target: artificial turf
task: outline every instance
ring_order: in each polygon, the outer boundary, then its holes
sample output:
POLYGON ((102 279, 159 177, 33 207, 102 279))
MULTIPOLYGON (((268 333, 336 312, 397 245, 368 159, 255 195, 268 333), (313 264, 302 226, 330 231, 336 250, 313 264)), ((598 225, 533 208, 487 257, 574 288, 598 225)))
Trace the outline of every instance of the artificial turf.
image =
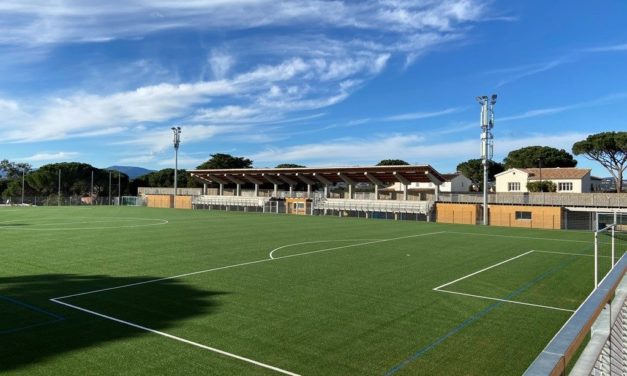
POLYGON ((302 375, 520 375, 592 289, 592 234, 587 232, 532 230, 395 221, 123 207, 63 207, 59 208, 5 208, 0 210, 1 259, 0 290, 0 373, 10 375, 257 375, 276 375, 280 372, 144 330, 151 329, 302 375), (535 251, 445 286, 448 291, 551 307, 559 310, 433 290, 434 288, 533 250, 535 251), (87 312, 49 300, 69 296, 58 300, 91 312, 87 312), (93 313, 125 321, 120 323, 93 313), (71 296, 100 289, 110 290, 71 296), (185 276, 141 283, 179 275, 185 276))

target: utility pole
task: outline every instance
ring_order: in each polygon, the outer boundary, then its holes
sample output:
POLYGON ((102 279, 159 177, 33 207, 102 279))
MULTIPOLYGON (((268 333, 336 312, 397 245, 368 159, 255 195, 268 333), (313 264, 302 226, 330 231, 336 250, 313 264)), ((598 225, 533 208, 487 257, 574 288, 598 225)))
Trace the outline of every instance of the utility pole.
POLYGON ((24 204, 25 188, 25 170, 23 167, 22 172, 22 183, 21 202, 22 206, 24 204))
POLYGON ((90 199, 90 205, 93 205, 94 193, 94 172, 92 169, 91 174, 91 182, 90 199))
POLYGON ((482 142, 481 155, 483 166, 483 224, 488 226, 488 180, 489 164, 493 156, 493 138, 492 129, 494 125, 494 106, 496 103, 497 95, 493 94, 490 99, 488 96, 481 96, 477 97, 477 100, 481 106, 481 125, 482 133, 481 138, 482 142))
POLYGON ((112 201, 112 173, 110 169, 109 174, 109 186, 108 193, 109 191, 108 198, 108 205, 111 205, 112 201))
POLYGON ((542 192, 544 192, 544 188, 542 176, 542 158, 541 156, 538 160, 539 164, 539 171, 540 187, 542 192))
POLYGON ((121 205, 121 174, 118 170, 118 205, 121 205))
POLYGON ((59 169, 58 172, 58 206, 61 206, 61 169, 59 169))
POLYGON ((178 159, 178 151, 180 143, 181 126, 176 126, 178 127, 173 127, 171 128, 173 132, 174 136, 173 142, 175 151, 175 159, 174 180, 174 194, 176 197, 177 193, 177 181, 178 159))

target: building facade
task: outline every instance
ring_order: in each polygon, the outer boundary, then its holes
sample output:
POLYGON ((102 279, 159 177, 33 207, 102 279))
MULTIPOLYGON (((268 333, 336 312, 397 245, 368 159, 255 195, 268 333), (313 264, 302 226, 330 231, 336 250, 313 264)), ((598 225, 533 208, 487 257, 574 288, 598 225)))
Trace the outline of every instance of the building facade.
POLYGON ((528 183, 536 181, 552 181, 556 186, 556 192, 567 193, 580 193, 597 192, 601 190, 601 179, 590 176, 591 169, 567 168, 531 168, 525 169, 513 168, 496 175, 496 193, 502 193, 529 192, 527 188, 528 183))
MULTIPOLYGON (((440 192, 455 193, 471 192, 472 185, 472 181, 461 173, 452 173, 450 174, 444 174, 440 175, 444 178, 444 182, 440 185, 439 190, 440 192)), ((411 190, 418 190, 427 191, 436 189, 436 185, 432 182, 413 182, 407 187, 411 190)), ((391 189, 399 191, 403 190, 401 183, 396 183, 391 189)))

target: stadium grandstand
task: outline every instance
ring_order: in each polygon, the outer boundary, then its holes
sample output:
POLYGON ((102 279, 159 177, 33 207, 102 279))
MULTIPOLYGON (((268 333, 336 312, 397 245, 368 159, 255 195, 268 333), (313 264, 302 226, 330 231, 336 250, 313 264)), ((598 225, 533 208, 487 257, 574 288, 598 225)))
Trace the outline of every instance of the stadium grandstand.
POLYGON ((333 214, 343 216, 360 216, 378 218, 411 219, 430 219, 433 207, 440 194, 440 186, 446 179, 430 165, 405 165, 401 166, 340 167, 301 168, 235 169, 191 170, 191 176, 205 183, 202 194, 194 197, 192 204, 196 208, 236 208, 250 211, 277 212, 295 214, 333 214), (429 197, 411 191, 409 187, 413 183, 433 183, 434 189, 429 197), (400 184, 400 191, 380 191, 380 189, 400 184), (226 190, 227 185, 234 186, 235 190, 226 190), (244 191, 243 186, 254 188, 244 191), (209 184, 218 187, 210 189, 209 184))

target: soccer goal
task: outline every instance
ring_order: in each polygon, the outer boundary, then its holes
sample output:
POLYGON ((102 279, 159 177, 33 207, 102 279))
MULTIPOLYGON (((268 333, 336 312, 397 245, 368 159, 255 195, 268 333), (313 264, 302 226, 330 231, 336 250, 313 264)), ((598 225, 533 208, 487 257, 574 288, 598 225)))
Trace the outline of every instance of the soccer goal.
POLYGON ((134 196, 122 196, 121 199, 121 206, 141 206, 143 205, 143 201, 140 197, 134 196))

